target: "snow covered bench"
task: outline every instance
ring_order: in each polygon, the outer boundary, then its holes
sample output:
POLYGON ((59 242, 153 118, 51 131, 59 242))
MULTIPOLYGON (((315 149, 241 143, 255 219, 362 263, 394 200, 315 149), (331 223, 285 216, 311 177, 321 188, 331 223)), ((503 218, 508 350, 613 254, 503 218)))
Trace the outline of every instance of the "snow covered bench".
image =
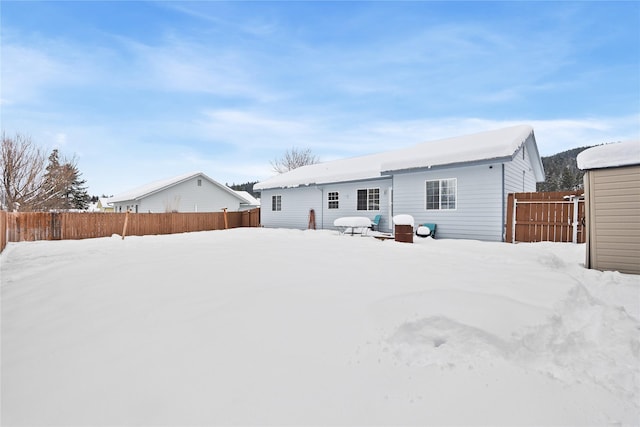
POLYGON ((366 217, 344 217, 334 220, 334 226, 340 230, 341 234, 359 234, 363 235, 366 234, 372 225, 372 223, 370 219, 366 217))

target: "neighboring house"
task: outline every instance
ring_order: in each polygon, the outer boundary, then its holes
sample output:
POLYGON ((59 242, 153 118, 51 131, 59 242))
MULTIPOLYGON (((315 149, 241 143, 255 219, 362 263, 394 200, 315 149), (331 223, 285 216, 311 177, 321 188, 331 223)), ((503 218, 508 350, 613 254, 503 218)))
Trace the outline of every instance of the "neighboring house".
POLYGON ((423 143, 408 148, 370 155, 305 166, 256 184, 253 189, 261 192, 261 200, 266 203, 261 210, 261 224, 266 227, 307 228, 310 213, 313 209, 317 228, 333 228, 334 219, 347 216, 366 216, 372 219, 378 214, 383 215, 378 230, 391 231, 393 226, 391 218, 399 213, 413 215, 416 224, 437 223, 439 237, 503 241, 507 195, 513 192, 534 192, 537 182, 544 182, 544 173, 532 126, 521 125, 493 131, 423 143))
POLYGON ((124 212, 128 210, 137 213, 190 212, 219 212, 225 208, 229 211, 240 211, 254 207, 251 201, 224 185, 219 183, 199 171, 169 179, 158 181, 115 196, 109 199, 116 212, 124 212))
POLYGON ((586 267, 602 270, 612 270, 628 273, 640 274, 640 140, 635 140, 592 147, 582 152, 577 157, 578 167, 585 171, 584 180, 586 227, 586 267))
POLYGON ((246 199, 248 203, 247 207, 251 209, 255 208, 260 207, 260 200, 251 195, 249 192, 245 191, 234 190, 237 194, 246 199))
POLYGON ((96 207, 97 211, 104 212, 114 212, 114 208, 112 203, 110 203, 108 198, 99 198, 96 207))

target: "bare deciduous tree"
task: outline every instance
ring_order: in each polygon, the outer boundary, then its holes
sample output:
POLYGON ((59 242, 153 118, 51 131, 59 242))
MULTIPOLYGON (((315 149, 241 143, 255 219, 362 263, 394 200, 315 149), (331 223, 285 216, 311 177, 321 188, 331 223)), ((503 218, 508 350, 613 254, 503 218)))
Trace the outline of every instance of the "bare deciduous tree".
POLYGON ((278 173, 284 173, 305 165, 315 164, 319 162, 319 158, 312 153, 311 149, 300 149, 293 147, 285 152, 283 156, 271 162, 273 170, 278 173))
POLYGON ((19 134, 12 138, 6 136, 3 131, 0 157, 1 166, 0 202, 8 211, 27 210, 36 210, 39 202, 39 197, 45 166, 45 156, 42 150, 35 146, 29 137, 19 134))
POLYGON ((44 152, 34 145, 29 137, 19 134, 14 137, 7 137, 3 131, 0 158, 1 175, 0 190, 0 207, 12 211, 44 211, 78 209, 86 209, 89 197, 84 186, 86 181, 82 180, 75 159, 60 159, 58 150, 54 148, 46 163, 44 152))

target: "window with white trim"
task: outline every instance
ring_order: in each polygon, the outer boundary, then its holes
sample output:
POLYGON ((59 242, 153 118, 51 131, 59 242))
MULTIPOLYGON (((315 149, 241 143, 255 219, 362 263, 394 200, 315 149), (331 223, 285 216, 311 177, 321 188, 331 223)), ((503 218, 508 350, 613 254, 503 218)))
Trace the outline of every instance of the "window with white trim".
POLYGON ((379 188, 371 188, 369 189, 361 189, 357 190, 357 210, 380 210, 380 192, 379 188))
POLYGON ((282 210, 282 206, 281 202, 282 196, 280 195, 273 195, 272 198, 272 211, 280 211, 282 210))
POLYGON ((457 207, 457 179, 455 178, 435 180, 426 181, 426 210, 455 210, 457 207))
POLYGON ((328 201, 328 209, 338 209, 339 207, 339 192, 329 192, 327 193, 328 201))

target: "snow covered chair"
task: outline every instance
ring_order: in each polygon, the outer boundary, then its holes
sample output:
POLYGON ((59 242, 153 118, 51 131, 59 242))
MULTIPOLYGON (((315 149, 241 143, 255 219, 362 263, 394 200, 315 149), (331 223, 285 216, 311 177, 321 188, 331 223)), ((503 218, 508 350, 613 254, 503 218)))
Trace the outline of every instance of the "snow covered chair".
POLYGON ((418 226, 415 233, 417 237, 427 237, 432 236, 430 237, 435 238, 437 226, 437 224, 431 223, 425 223, 418 226))

